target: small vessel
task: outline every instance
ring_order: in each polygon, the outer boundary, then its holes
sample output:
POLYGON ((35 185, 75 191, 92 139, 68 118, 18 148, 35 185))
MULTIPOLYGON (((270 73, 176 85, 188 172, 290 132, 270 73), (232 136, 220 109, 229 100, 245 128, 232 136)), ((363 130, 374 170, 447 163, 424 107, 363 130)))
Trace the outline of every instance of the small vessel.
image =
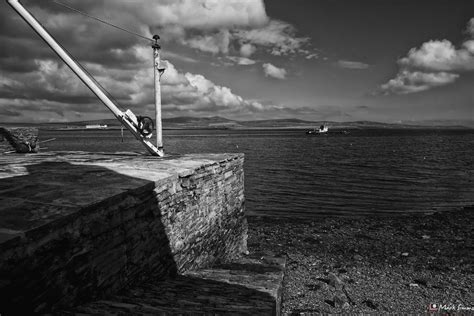
POLYGON ((324 125, 322 125, 318 128, 320 129, 316 129, 316 128, 312 130, 306 132, 306 134, 323 134, 328 133, 328 126, 324 125))

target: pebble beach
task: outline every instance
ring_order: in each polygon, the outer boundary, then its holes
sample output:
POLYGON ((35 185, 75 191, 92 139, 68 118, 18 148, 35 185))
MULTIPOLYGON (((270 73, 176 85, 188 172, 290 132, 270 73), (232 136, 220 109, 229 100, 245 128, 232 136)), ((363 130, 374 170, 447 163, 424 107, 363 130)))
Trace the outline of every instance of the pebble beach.
POLYGON ((473 238, 474 228, 472 221, 474 217, 473 207, 457 211, 428 214, 391 217, 321 217, 309 219, 249 217, 249 252, 270 252, 287 258, 287 267, 283 292, 283 313, 287 315, 304 315, 334 313, 406 313, 413 314, 426 313, 430 307, 442 307, 446 313, 474 313, 473 268, 474 251, 473 238))

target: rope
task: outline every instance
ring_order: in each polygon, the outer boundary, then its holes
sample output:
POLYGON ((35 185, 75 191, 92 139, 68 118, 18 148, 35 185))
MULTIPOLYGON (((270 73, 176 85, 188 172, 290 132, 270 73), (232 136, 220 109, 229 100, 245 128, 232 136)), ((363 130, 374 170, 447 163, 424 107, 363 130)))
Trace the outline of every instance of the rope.
POLYGON ((78 13, 87 17, 95 20, 102 23, 115 28, 122 31, 149 41, 155 42, 155 40, 144 36, 132 31, 126 29, 96 17, 84 12, 69 6, 56 0, 51 1, 61 6, 78 13))

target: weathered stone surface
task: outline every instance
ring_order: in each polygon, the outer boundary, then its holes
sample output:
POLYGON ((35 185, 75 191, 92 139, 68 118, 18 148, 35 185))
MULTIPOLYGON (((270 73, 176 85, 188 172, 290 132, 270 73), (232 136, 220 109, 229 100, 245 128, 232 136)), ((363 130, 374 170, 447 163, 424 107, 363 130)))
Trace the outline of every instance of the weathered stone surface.
POLYGON ((218 261, 227 261, 246 251, 247 225, 244 212, 243 154, 216 154, 188 155, 158 159, 150 156, 74 153, 63 152, 33 155, 0 155, 0 314, 26 314, 60 309, 111 294, 135 283, 206 267, 218 261))
POLYGON ((26 127, 22 127, 10 128, 0 127, 0 154, 3 153, 13 151, 19 153, 35 153, 39 151, 38 134, 38 128, 26 127))
POLYGON ((71 310, 62 312, 65 315, 211 315, 280 315, 280 303, 283 277, 286 264, 285 259, 255 254, 250 257, 241 258, 225 264, 219 264, 210 269, 202 269, 195 271, 190 271, 174 278, 147 281, 117 295, 111 296, 106 299, 83 305, 71 310))

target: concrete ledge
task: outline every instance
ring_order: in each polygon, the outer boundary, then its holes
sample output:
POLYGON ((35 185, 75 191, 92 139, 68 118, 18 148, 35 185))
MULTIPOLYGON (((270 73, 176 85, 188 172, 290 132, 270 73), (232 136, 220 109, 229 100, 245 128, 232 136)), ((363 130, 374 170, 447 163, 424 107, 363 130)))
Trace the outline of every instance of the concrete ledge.
POLYGON ((209 266, 218 261, 228 261, 246 251, 247 225, 244 212, 243 154, 218 154, 188 155, 163 159, 143 156, 63 152, 31 155, 0 155, 0 290, 2 315, 52 311, 65 308, 110 295, 131 285, 152 278, 159 278, 209 266))

